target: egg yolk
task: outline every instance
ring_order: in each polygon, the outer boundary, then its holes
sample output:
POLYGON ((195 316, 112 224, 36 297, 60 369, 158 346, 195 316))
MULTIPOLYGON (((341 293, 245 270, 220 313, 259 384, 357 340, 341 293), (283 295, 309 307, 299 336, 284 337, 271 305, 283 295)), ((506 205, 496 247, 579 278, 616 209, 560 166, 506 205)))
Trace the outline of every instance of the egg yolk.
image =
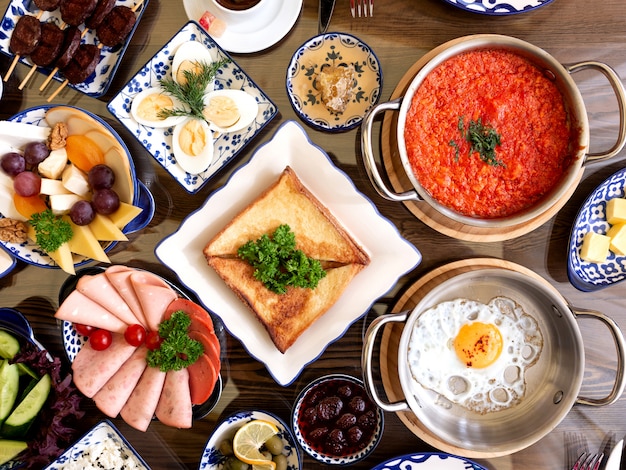
POLYGON ((197 120, 191 120, 185 124, 179 135, 179 143, 181 148, 187 155, 194 156, 198 156, 207 145, 207 136, 203 127, 197 120))
POLYGON ((192 74, 197 75, 202 71, 202 67, 200 63, 196 61, 187 60, 183 60, 180 65, 176 72, 176 79, 179 84, 184 85, 187 83, 187 78, 185 72, 188 72, 192 74))
POLYGON ((495 362, 501 354, 503 343, 502 337, 500 332, 496 325, 477 322, 463 325, 459 331, 454 341, 454 348, 456 353, 459 358, 467 367, 478 368, 484 368, 489 366, 495 362))
POLYGON ((149 121, 158 121, 163 120, 163 117, 158 114, 163 110, 173 108, 173 102, 171 98, 163 94, 155 93, 144 98, 140 103, 137 109, 137 115, 149 121))
POLYGON ((232 98, 225 96, 215 96, 210 101, 207 106, 203 111, 203 115, 211 122, 220 127, 226 128, 235 124, 240 119, 240 113, 236 103, 232 98))

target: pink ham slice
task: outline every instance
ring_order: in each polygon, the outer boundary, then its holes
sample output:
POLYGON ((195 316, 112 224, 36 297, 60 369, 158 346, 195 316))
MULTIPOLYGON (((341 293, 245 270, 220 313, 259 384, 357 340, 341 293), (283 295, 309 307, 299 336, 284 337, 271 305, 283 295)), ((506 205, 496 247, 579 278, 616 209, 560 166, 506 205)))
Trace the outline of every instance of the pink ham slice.
POLYGON ((161 371, 157 368, 151 367, 146 367, 138 383, 122 408, 120 414, 124 421, 132 427, 141 431, 146 431, 153 417, 156 410, 166 377, 166 373, 161 371))
POLYGON ((162 423, 166 425, 178 428, 191 428, 192 424, 192 405, 190 396, 189 381, 189 373, 187 369, 182 369, 178 371, 174 370, 167 372, 164 384, 155 414, 158 420, 162 423))
POLYGON ((88 325, 107 330, 112 332, 123 333, 127 327, 125 323, 99 304, 95 302, 77 290, 74 290, 63 302, 55 314, 56 318, 61 320, 88 325))
POLYGON ((94 275, 85 275, 80 278, 77 283, 76 289, 84 295, 108 310, 122 321, 128 325, 140 323, 127 304, 104 273, 94 275))
POLYGON ((129 308, 140 323, 146 328, 148 327, 141 305, 133 288, 131 281, 131 277, 132 273, 136 272, 134 269, 119 265, 116 265, 106 268, 105 275, 115 288, 119 294, 125 301, 129 308))
POLYGON ((147 366, 146 358, 148 350, 146 346, 142 345, 136 349, 130 357, 120 368, 93 397, 94 401, 99 409, 108 416, 114 418, 118 415, 137 384, 147 366))
POLYGON ((148 272, 137 271, 131 274, 131 281, 134 289, 143 311, 150 331, 158 331, 158 327, 162 320, 165 312, 169 304, 178 297, 177 293, 166 283, 160 278, 148 272))
POLYGON ((132 355, 136 348, 128 344, 122 335, 118 334, 113 334, 113 340, 110 346, 106 349, 102 351, 95 351, 88 342, 84 344, 76 355, 72 364, 73 380, 77 388, 86 396, 90 398, 96 394, 132 355))

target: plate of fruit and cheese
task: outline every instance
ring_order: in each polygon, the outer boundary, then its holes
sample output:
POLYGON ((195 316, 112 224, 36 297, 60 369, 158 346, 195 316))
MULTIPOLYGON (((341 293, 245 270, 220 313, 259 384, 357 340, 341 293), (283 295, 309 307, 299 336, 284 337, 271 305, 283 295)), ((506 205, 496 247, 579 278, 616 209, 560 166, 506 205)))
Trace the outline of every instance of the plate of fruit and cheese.
POLYGON ((17 221, 14 235, 0 241, 12 256, 27 263, 43 267, 59 267, 72 274, 76 266, 91 260, 109 262, 107 254, 118 241, 127 241, 127 235, 142 229, 149 223, 154 213, 154 201, 148 189, 136 177, 134 164, 127 148, 115 131, 98 116, 72 106, 43 106, 28 109, 0 123, 0 216, 17 221))

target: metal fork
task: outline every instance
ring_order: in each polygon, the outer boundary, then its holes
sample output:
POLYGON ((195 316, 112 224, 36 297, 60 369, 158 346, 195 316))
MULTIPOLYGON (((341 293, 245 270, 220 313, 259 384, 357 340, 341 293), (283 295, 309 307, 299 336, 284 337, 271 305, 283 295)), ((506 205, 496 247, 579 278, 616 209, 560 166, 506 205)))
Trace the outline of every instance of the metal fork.
POLYGON ((373 17, 374 0, 350 0, 350 6, 352 17, 373 17))
POLYGON ((598 470, 603 459, 604 455, 603 453, 597 453, 583 452, 579 457, 572 468, 572 470, 598 470))

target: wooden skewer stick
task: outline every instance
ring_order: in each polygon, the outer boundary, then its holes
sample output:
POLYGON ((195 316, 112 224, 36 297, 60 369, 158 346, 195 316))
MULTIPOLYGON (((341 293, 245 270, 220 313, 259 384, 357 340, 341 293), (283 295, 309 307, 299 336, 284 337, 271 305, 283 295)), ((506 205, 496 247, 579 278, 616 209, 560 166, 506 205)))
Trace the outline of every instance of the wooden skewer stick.
MULTIPOLYGON (((53 93, 47 100, 48 103, 52 101, 68 84, 69 82, 66 78, 57 89, 53 93)), ((131 7, 131 11, 136 12, 139 7, 143 4, 143 0, 140 0, 132 9, 131 7)), ((102 43, 99 43, 98 46, 99 49, 102 49, 103 45, 102 43)), ((83 36, 85 33, 85 31, 83 31, 83 36)))
MULTIPOLYGON (((16 54, 8 70, 3 79, 4 83, 5 81, 6 83, 12 74, 20 58, 20 54, 16 54)), ((40 19, 43 13, 43 11, 39 11, 36 16, 37 19, 40 19)))
POLYGON ((17 88, 21 91, 28 82, 36 70, 38 66, 34 63, 28 73, 17 88))

